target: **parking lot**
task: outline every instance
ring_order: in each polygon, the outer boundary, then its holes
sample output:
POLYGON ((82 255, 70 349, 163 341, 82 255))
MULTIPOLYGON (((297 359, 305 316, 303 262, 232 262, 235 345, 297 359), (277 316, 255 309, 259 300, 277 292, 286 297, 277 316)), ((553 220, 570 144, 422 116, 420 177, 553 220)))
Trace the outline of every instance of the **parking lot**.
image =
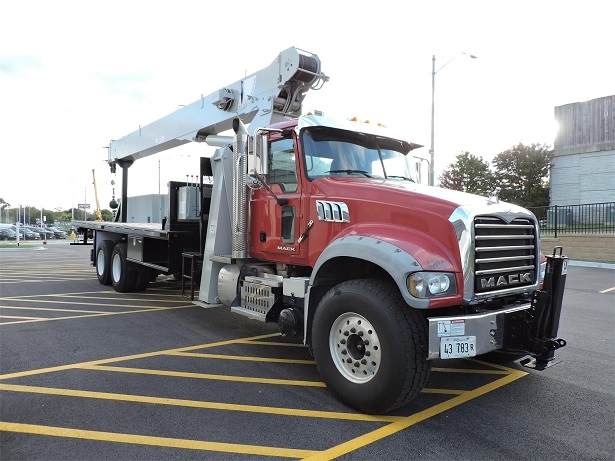
POLYGON ((434 362, 429 384, 420 397, 404 408, 386 416, 363 415, 347 408, 328 392, 307 349, 298 340, 280 337, 275 326, 249 320, 222 307, 204 309, 183 298, 177 282, 162 277, 143 293, 121 294, 99 284, 89 260, 89 247, 56 242, 34 248, 0 251, 0 459, 108 459, 121 460, 144 459, 370 459, 613 459, 615 396, 613 385, 614 270, 570 267, 560 334, 570 343, 556 354, 561 363, 542 372, 523 368, 510 358, 494 354, 485 358, 434 362))

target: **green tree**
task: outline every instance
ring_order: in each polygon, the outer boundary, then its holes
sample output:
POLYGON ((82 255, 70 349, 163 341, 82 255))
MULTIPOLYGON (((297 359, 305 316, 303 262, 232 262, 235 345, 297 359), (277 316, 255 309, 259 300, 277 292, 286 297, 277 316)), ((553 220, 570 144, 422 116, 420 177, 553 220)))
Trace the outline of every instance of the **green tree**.
POLYGON ((113 214, 111 210, 106 209, 102 209, 101 212, 101 214, 103 221, 112 221, 113 217, 113 214))
POLYGON ((455 162, 449 165, 447 170, 442 173, 438 179, 440 187, 481 195, 487 195, 493 188, 493 178, 489 166, 489 162, 485 161, 482 157, 478 157, 466 151, 458 155, 455 162))
POLYGON ((492 162, 495 168, 494 176, 496 177, 501 188, 500 198, 505 201, 529 208, 549 206, 549 186, 548 179, 553 153, 548 145, 535 143, 527 146, 520 143, 497 155, 492 162))
MULTIPOLYGON (((0 198, 0 221, 1 223, 3 218, 4 219, 6 220, 4 212, 5 208, 10 209, 10 204, 7 202, 2 198, 0 198)), ((11 221, 6 221, 9 222, 11 221)))

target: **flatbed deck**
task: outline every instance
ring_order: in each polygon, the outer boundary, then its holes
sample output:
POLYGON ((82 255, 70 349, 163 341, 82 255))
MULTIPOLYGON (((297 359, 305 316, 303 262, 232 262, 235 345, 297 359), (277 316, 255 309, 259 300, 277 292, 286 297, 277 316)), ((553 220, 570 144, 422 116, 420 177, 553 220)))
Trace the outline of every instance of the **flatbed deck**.
POLYGON ((92 229, 98 231, 105 231, 122 233, 127 234, 133 234, 152 237, 163 238, 168 237, 169 231, 162 228, 160 223, 127 223, 103 221, 73 221, 73 225, 78 229, 92 229))

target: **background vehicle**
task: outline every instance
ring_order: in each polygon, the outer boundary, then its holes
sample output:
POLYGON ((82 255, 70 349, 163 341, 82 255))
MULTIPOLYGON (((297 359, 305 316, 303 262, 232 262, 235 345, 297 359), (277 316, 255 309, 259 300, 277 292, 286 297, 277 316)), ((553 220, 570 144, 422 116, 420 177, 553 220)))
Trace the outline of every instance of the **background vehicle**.
POLYGON ((417 184, 411 151, 422 146, 400 138, 382 127, 302 113, 302 102, 309 89, 319 89, 327 80, 317 56, 290 47, 268 67, 110 143, 108 161, 112 172, 122 167, 122 194, 116 222, 74 221, 86 244, 94 231, 91 259, 100 283, 111 285, 119 292, 143 291, 157 274, 180 274, 182 294, 201 306, 226 305, 232 312, 265 322, 277 322, 283 336, 302 335, 328 388, 346 404, 366 413, 385 413, 410 402, 427 384, 432 360, 471 357, 498 350, 530 354, 527 364, 544 369, 553 360, 554 350, 566 344, 557 335, 565 271, 559 264, 565 257, 547 257, 545 291, 541 290, 541 254, 537 219, 530 211, 498 200, 497 196, 482 197, 417 184), (160 223, 128 223, 128 169, 138 159, 193 141, 218 146, 214 156, 201 158, 197 182, 169 182, 168 216, 160 223), (231 128, 233 136, 222 136, 231 128), (198 300, 193 298, 198 284, 198 300))
MULTIPOLYGON (((19 236, 20 240, 24 240, 25 239, 25 235, 24 226, 22 225, 20 225, 19 230, 19 236)), ((18 230, 16 225, 11 225, 11 229, 17 235, 18 230)))
POLYGON ((53 231, 47 228, 45 228, 34 226, 30 226, 29 229, 39 234, 40 238, 45 239, 54 239, 55 235, 53 231))
POLYGON ((32 230, 30 228, 24 227, 23 231, 24 233, 24 238, 27 240, 41 240, 41 237, 39 233, 32 230))
POLYGON ((16 234, 12 229, 8 228, 0 228, 0 240, 6 241, 9 240, 16 240, 16 234))
POLYGON ((56 239, 67 239, 68 235, 66 231, 58 229, 59 228, 53 227, 46 227, 49 231, 53 232, 55 240, 56 239))

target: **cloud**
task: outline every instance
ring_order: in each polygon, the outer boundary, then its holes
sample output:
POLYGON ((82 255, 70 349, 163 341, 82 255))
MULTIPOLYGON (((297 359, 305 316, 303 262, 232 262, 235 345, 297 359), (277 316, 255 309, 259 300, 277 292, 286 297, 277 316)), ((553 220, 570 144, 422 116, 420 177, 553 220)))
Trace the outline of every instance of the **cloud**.
POLYGON ((25 76, 32 70, 40 70, 42 67, 40 60, 34 56, 28 55, 17 55, 13 56, 0 56, 0 73, 11 77, 20 78, 25 76))
POLYGON ((114 74, 106 73, 97 73, 90 76, 92 80, 102 83, 108 92, 122 96, 126 96, 137 102, 141 102, 147 99, 147 92, 143 89, 149 84, 154 80, 150 74, 142 73, 118 73, 114 74))

